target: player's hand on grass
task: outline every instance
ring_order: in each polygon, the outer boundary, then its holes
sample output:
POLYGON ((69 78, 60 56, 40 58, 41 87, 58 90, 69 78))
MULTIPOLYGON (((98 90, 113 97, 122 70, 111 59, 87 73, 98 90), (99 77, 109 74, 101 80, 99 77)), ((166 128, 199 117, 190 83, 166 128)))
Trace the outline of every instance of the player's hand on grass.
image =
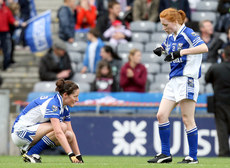
POLYGON ((78 163, 84 163, 83 158, 82 160, 82 155, 80 154, 78 155, 76 155, 76 157, 80 162, 78 163))
POLYGON ((162 55, 162 51, 163 51, 162 47, 159 47, 153 50, 153 51, 156 55, 160 57, 162 55))
POLYGON ((68 155, 70 159, 71 162, 74 163, 83 163, 77 159, 76 155, 72 152, 71 151, 68 155))
POLYGON ((164 61, 169 62, 174 60, 180 57, 181 57, 180 52, 182 50, 179 50, 171 53, 165 57, 164 61))

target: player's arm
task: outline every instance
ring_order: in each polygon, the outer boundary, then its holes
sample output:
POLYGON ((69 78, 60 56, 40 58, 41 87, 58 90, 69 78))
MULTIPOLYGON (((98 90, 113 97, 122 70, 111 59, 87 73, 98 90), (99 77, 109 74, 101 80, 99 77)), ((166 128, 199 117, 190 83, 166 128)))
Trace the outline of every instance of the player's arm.
POLYGON ((180 56, 187 55, 199 54, 208 52, 208 48, 206 44, 204 43, 200 45, 193 48, 184 49, 180 50, 180 56))
POLYGON ((73 151, 76 155, 78 160, 83 162, 80 151, 77 140, 76 136, 72 128, 71 121, 65 121, 65 122, 67 125, 67 130, 71 132, 73 136, 73 138, 71 142, 69 144, 71 147, 73 151))
POLYGON ((74 155, 71 148, 63 131, 62 130, 60 123, 60 120, 57 118, 50 118, 50 119, 54 132, 56 138, 67 154, 69 155, 71 162, 76 163, 78 163, 79 162, 74 155))
POLYGON ((169 54, 165 57, 164 61, 169 62, 181 57, 181 56, 186 55, 192 55, 199 54, 203 53, 208 52, 208 48, 206 44, 203 43, 203 44, 197 46, 193 48, 184 49, 176 51, 173 52, 169 54))

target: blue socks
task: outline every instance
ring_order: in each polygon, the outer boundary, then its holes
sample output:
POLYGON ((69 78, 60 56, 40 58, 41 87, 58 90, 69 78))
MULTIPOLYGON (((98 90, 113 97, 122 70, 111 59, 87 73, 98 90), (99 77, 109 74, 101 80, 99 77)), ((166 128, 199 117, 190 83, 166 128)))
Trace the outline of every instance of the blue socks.
POLYGON ((56 146, 55 143, 46 136, 45 136, 32 147, 30 149, 27 153, 29 155, 35 154, 39 154, 44 150, 50 147, 54 147, 56 146))
POLYGON ((167 123, 159 124, 159 131, 161 142, 162 150, 162 154, 164 154, 168 156, 170 156, 170 122, 168 121, 167 123))
POLYGON ((187 130, 187 135, 189 147, 189 156, 196 160, 197 160, 197 156, 198 140, 198 132, 197 127, 196 127, 192 129, 188 131, 187 130))

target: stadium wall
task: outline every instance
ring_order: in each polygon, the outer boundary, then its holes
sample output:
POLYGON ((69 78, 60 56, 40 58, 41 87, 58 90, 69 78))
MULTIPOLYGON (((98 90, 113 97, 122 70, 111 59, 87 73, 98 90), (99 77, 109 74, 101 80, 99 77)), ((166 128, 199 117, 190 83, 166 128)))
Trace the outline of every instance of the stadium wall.
MULTIPOLYGON (((73 128, 76 133, 81 151, 82 154, 87 155, 108 155, 149 156, 160 152, 161 149, 159 136, 158 133, 158 125, 156 117, 152 117, 148 116, 144 117, 138 116, 77 116, 72 118, 73 128)), ((218 154, 218 143, 217 136, 214 119, 213 117, 196 117, 196 120, 199 131, 198 136, 199 140, 198 145, 198 156, 202 156, 206 157, 215 156, 218 154)), ((184 125, 183 125, 180 117, 170 117, 171 129, 171 151, 172 155, 177 156, 181 156, 188 155, 188 151, 187 138, 184 125)))

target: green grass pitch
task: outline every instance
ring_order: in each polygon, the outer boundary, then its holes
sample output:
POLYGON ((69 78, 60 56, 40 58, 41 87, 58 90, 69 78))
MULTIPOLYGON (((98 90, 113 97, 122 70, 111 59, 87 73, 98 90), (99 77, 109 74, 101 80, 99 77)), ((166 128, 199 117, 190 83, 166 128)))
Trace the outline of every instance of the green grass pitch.
POLYGON ((152 157, 139 157, 117 156, 84 156, 83 158, 85 162, 84 164, 76 164, 70 163, 68 156, 44 156, 43 154, 42 159, 43 163, 39 164, 24 163, 20 156, 0 156, 0 168, 71 168, 75 167, 88 168, 184 168, 182 167, 189 168, 230 168, 230 158, 222 158, 216 157, 208 158, 200 157, 199 159, 200 163, 195 165, 189 164, 191 165, 185 164, 176 164, 183 159, 180 157, 174 157, 172 163, 160 164, 150 164, 145 162, 152 157))

